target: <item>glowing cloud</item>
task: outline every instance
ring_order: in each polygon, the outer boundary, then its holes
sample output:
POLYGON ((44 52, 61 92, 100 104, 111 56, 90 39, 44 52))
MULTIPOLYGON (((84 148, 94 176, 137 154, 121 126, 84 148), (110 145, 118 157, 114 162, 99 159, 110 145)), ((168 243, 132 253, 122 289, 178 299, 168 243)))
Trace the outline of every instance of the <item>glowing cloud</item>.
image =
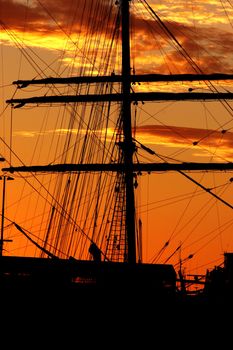
MULTIPOLYGON (((136 139, 143 144, 153 146, 165 146, 169 148, 188 148, 193 150, 196 154, 199 153, 202 157, 206 155, 201 154, 202 149, 203 151, 210 150, 210 152, 217 150, 216 155, 217 155, 231 159, 233 158, 233 133, 228 131, 220 131, 205 129, 172 126, 154 125, 147 125, 143 126, 136 127, 136 139)), ((65 129, 58 129, 54 130, 49 130, 41 132, 33 131, 15 131, 13 136, 27 138, 33 138, 41 135, 46 136, 54 135, 65 136, 69 133, 83 135, 87 132, 85 129, 81 130, 71 129, 73 130, 65 129)), ((93 130, 89 133, 96 133, 107 135, 108 141, 111 141, 115 132, 113 128, 108 128, 107 131, 99 130, 93 130)))
MULTIPOLYGON (((233 55, 232 51, 233 41, 232 35, 229 35, 230 23, 233 14, 232 7, 227 2, 224 6, 220 2, 212 1, 200 1, 195 5, 189 7, 186 1, 181 1, 177 4, 167 2, 161 3, 150 1, 151 7, 164 24, 163 30, 161 24, 151 11, 151 16, 146 15, 146 4, 138 3, 132 3, 132 24, 133 29, 132 45, 137 73, 148 71, 149 67, 155 72, 188 72, 192 71, 182 53, 177 53, 171 35, 175 36, 182 47, 205 72, 232 72, 233 55)), ((66 50, 66 57, 61 58, 66 64, 72 60, 72 53, 84 47, 85 37, 105 33, 105 39, 111 39, 113 25, 110 19, 114 18, 118 8, 114 1, 101 2, 101 11, 97 11, 99 2, 90 0, 79 0, 78 2, 59 0, 55 2, 51 0, 24 1, 0 0, 0 24, 2 28, 1 37, 4 43, 13 44, 18 40, 31 47, 42 47, 51 50, 66 50), (106 22, 109 17, 108 30, 101 24, 106 22)))
POLYGON ((136 134, 136 138, 141 142, 145 144, 156 145, 162 145, 168 147, 184 148, 188 148, 192 149, 196 152, 199 152, 203 149, 212 152, 217 150, 216 155, 232 159, 233 157, 232 148, 233 150, 233 133, 231 132, 210 130, 194 128, 184 127, 169 126, 155 125, 149 125, 145 126, 137 127, 136 134))

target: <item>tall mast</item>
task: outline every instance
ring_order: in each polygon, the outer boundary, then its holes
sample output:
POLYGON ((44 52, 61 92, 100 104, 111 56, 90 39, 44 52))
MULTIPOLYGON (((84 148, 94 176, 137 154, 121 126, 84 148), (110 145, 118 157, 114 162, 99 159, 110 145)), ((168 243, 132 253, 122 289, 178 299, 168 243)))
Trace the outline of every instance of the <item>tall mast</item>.
POLYGON ((63 172, 70 171, 112 171, 123 174, 125 195, 125 206, 121 211, 125 210, 125 236, 126 250, 128 254, 126 260, 130 263, 135 264, 137 259, 136 248, 135 200, 134 195, 134 172, 141 171, 171 171, 198 170, 233 170, 233 163, 153 163, 147 164, 141 163, 133 164, 133 158, 136 147, 132 136, 131 113, 131 103, 141 101, 190 101, 233 100, 233 93, 229 92, 197 92, 193 91, 176 93, 172 92, 131 92, 131 83, 139 82, 182 81, 193 81, 232 80, 233 74, 227 74, 216 73, 208 75, 204 74, 160 75, 162 74, 131 75, 130 54, 130 0, 119 0, 119 6, 121 14, 122 58, 122 71, 120 75, 100 76, 81 76, 65 78, 55 78, 51 77, 37 80, 20 80, 13 82, 21 89, 33 84, 81 84, 117 82, 121 83, 121 92, 106 93, 98 94, 80 94, 48 96, 47 94, 43 96, 26 98, 12 99, 6 101, 8 104, 15 105, 14 108, 20 108, 27 104, 55 103, 110 102, 122 102, 122 107, 121 114, 123 141, 119 143, 123 157, 123 163, 96 164, 60 164, 41 166, 4 168, 3 171, 53 171, 63 172))
POLYGON ((124 163, 125 167, 124 171, 126 191, 126 237, 128 244, 128 263, 136 263, 135 224, 135 208, 134 197, 133 174, 133 162, 134 144, 132 140, 131 113, 130 88, 130 41, 129 18, 129 0, 121 0, 121 15, 122 23, 121 21, 122 35, 122 92, 123 96, 122 101, 122 117, 124 141, 123 149, 124 155, 124 163))

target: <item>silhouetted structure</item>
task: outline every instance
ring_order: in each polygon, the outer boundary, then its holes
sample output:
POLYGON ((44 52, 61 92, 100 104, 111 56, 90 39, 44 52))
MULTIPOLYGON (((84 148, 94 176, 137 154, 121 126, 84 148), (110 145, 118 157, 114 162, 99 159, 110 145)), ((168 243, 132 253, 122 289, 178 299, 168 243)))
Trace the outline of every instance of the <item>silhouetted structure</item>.
POLYGON ((216 266, 212 271, 207 271, 206 278, 205 286, 203 292, 203 296, 205 300, 211 303, 226 304, 228 305, 231 304, 233 305, 233 253, 224 253, 224 261, 223 266, 216 266))
MULTIPOLYGON (((100 146, 107 151, 100 157, 102 163, 88 163, 91 154, 97 151, 92 149, 87 150, 86 143, 82 149, 82 155, 80 163, 68 164, 57 164, 41 166, 6 167, 4 171, 68 173, 75 172, 79 175, 83 173, 94 173, 101 174, 94 192, 96 203, 96 210, 103 206, 106 220, 100 224, 110 228, 105 242, 106 253, 93 241, 91 237, 102 242, 95 230, 97 226, 97 213, 91 224, 93 228, 93 235, 89 237, 88 244, 83 244, 82 248, 90 253, 92 261, 84 260, 58 258, 48 250, 48 237, 50 233, 50 226, 47 233, 43 250, 43 254, 47 254, 49 258, 0 257, 0 290, 6 294, 10 289, 24 292, 28 290, 39 291, 67 291, 76 298, 90 291, 95 293, 100 290, 104 294, 109 292, 122 298, 145 295, 158 304, 162 301, 176 302, 176 275, 174 267, 169 264, 141 264, 141 234, 138 235, 136 224, 135 203, 134 192, 138 186, 137 173, 155 171, 214 170, 233 170, 233 163, 198 163, 184 162, 176 163, 160 162, 144 164, 133 160, 137 149, 137 144, 132 134, 131 104, 140 101, 176 101, 233 99, 233 94, 224 92, 205 93, 187 92, 180 93, 166 92, 141 92, 133 91, 131 85, 136 82, 185 81, 232 79, 232 75, 213 74, 209 75, 201 74, 166 75, 154 74, 141 75, 132 74, 130 55, 130 18, 129 6, 130 0, 122 0, 113 5, 119 7, 119 16, 116 21, 116 28, 113 39, 117 33, 121 33, 122 71, 120 75, 97 75, 66 78, 53 78, 26 80, 13 82, 21 89, 34 84, 52 85, 59 84, 87 84, 87 94, 82 94, 83 86, 77 94, 51 96, 47 94, 43 96, 18 99, 14 98, 7 101, 11 105, 19 108, 28 104, 65 103, 106 103, 107 107, 96 114, 105 114, 111 117, 110 108, 110 102, 121 103, 120 115, 115 128, 116 132, 112 148, 106 146, 107 141, 100 146), (99 198, 100 191, 105 189, 106 183, 101 177, 104 172, 113 172, 116 176, 114 196, 105 198, 106 202, 114 198, 115 202, 111 209, 111 216, 99 198), (102 84, 103 89, 92 89, 92 84, 102 84), (119 91, 115 92, 115 86, 120 86, 119 91), (109 216, 112 220, 109 226, 109 216)), ((215 300, 227 296, 229 300, 232 289, 232 263, 233 259, 230 255, 225 257, 225 269, 216 269, 207 274, 204 292, 205 297, 215 300)), ((187 300, 185 282, 182 275, 182 296, 179 301, 187 300)), ((151 154, 156 154, 152 150, 138 142, 143 150, 151 154)), ((85 140, 94 131, 90 128, 86 133, 85 140)), ((19 225, 17 225, 22 234, 27 235, 19 225)), ((69 193, 70 179, 65 190, 69 193)), ((98 119, 95 125, 97 130, 100 126, 98 119)), ((86 237, 86 233, 80 229, 81 235, 86 237)), ((201 187, 210 193, 211 190, 201 187)), ((213 197, 218 198, 216 194, 212 193, 213 197)), ((63 199, 66 205, 66 194, 63 199)), ((111 124, 108 120, 106 128, 111 124)), ((70 241, 79 239, 72 237, 70 241)), ((75 227, 72 233, 77 232, 75 227)), ((39 244, 34 242, 39 249, 39 244)), ((76 183, 74 195, 76 194, 76 183)), ((93 204, 91 200, 90 209, 93 204)), ((87 182, 89 186, 91 181, 87 182)))

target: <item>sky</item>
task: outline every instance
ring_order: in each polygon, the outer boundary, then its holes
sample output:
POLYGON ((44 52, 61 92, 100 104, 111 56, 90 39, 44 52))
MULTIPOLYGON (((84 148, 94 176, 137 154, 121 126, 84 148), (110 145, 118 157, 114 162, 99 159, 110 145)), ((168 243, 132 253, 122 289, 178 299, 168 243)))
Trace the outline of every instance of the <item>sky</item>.
MULTIPOLYGON (((117 6, 113 5, 110 16, 108 11, 109 1, 100 1, 102 7, 96 19, 98 1, 50 0, 0 0, 0 19, 1 59, 0 82, 1 90, 0 120, 1 134, 0 155, 6 159, 7 165, 30 164, 36 160, 41 163, 49 161, 48 147, 52 149, 51 135, 67 135, 67 123, 59 123, 53 118, 56 108, 51 111, 45 108, 11 109, 5 102, 7 98, 48 94, 55 91, 51 88, 43 89, 37 86, 29 86, 27 91, 16 89, 12 82, 19 79, 33 79, 43 77, 88 74, 99 74, 98 67, 100 60, 104 60, 105 44, 110 47, 114 27, 110 20, 117 12, 117 6), (92 49, 93 42, 99 43, 96 56, 92 49), (110 17, 107 26, 107 13, 110 17), (89 14, 88 18, 81 13, 89 14), (42 133, 43 139, 38 141, 42 133), (39 143, 40 152, 36 147, 39 143)), ((164 27, 147 13, 141 1, 130 1, 132 13, 131 22, 131 68, 136 74, 151 73, 179 74, 200 72, 209 73, 226 73, 233 74, 233 37, 232 33, 233 17, 233 6, 231 1, 168 1, 148 1, 154 12, 163 22, 164 27)), ((145 261, 165 262, 179 244, 183 246, 181 253, 185 257, 194 254, 196 259, 186 261, 185 270, 197 273, 222 262, 224 251, 233 250, 230 221, 232 209, 228 208, 197 188, 180 174, 156 174, 155 185, 151 174, 146 174, 139 179, 140 188, 137 194, 138 211, 143 220, 145 261), (165 252, 160 252, 166 242, 172 242, 165 252)), ((132 116, 138 119, 135 125, 135 134, 138 141, 150 148, 164 159, 175 159, 179 161, 221 162, 232 161, 233 128, 231 103, 200 103, 196 106, 191 102, 167 102, 154 104, 149 103, 132 106, 132 116)), ((30 190, 24 192, 22 178, 17 175, 12 183, 7 184, 7 216, 30 229, 37 226, 31 221, 29 225, 24 217, 31 218, 42 211, 43 204, 37 202, 33 210, 29 210, 32 205, 29 200, 23 208, 19 206, 19 199, 32 196, 30 190)), ((203 83, 182 83, 176 84, 144 84, 132 86, 133 91, 189 91, 190 88, 201 92, 212 91, 213 87, 219 91, 232 91, 232 86, 229 82, 203 83)), ((202 174, 189 174, 208 188, 212 188, 227 201, 232 202, 231 174, 202 174)), ((19 239, 13 228, 7 234, 14 237, 15 243, 7 244, 6 254, 31 254, 29 242, 23 241, 23 249, 18 249, 19 239)), ((121 48, 119 41, 113 48, 113 58, 108 65, 115 68, 115 74, 120 72, 120 56, 121 48)), ((139 155, 143 161, 159 161, 139 149, 139 155)), ((101 68, 101 74, 111 73, 105 68, 104 64, 101 68)), ((108 125, 108 139, 112 134, 112 126, 108 125)), ((73 134, 77 131, 78 126, 74 125, 73 134)), ((69 91, 63 88, 60 93, 69 91)), ((6 226, 11 224, 6 221, 6 226)))

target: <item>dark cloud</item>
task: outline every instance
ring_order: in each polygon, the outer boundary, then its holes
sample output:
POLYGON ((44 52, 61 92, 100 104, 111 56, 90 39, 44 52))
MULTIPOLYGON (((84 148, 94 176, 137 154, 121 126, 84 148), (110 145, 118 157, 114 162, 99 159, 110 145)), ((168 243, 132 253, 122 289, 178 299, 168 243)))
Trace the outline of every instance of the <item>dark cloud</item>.
MULTIPOLYGON (((232 50, 233 44, 233 37, 227 32, 215 27, 207 26, 199 27, 197 32, 190 26, 175 22, 170 22, 164 21, 164 25, 167 29, 167 32, 162 29, 158 22, 150 20, 144 21, 140 19, 134 18, 134 22, 138 31, 137 40, 134 47, 135 55, 144 57, 146 51, 151 52, 151 57, 156 50, 158 58, 165 63, 159 63, 159 67, 160 73, 179 73, 180 67, 183 73, 192 73, 197 72, 198 68, 205 73, 222 72, 229 73, 233 73, 233 64, 232 66, 233 56, 232 50), (190 57, 193 62, 192 66, 190 63, 190 57)), ((143 67, 141 67, 139 72, 143 73, 143 67)))
POLYGON ((26 1, 25 4, 17 3, 12 0, 0 0, 0 19, 1 23, 5 25, 7 29, 11 29, 21 31, 25 30, 26 21, 28 26, 32 31, 39 30, 38 23, 46 23, 46 17, 43 10, 38 6, 31 8, 25 6, 26 1))
MULTIPOLYGON (((145 19, 134 14, 132 17, 132 24, 135 28, 136 38, 132 43, 135 58, 137 73, 146 73, 151 66, 155 72, 166 73, 192 73, 196 70, 187 62, 184 52, 180 49, 182 47, 199 67, 206 73, 220 72, 227 73, 233 73, 233 69, 232 65, 233 57, 232 49, 233 45, 233 37, 228 33, 208 25, 203 26, 199 25, 197 30, 187 24, 164 21, 164 25, 173 36, 177 38, 180 46, 166 34, 162 28, 160 23, 154 19, 145 19), (148 63, 145 63, 145 56, 148 55, 148 63), (140 63, 142 58, 144 58, 144 64, 140 63)), ((108 0, 103 1, 93 0, 81 0, 77 1, 69 0, 44 0, 32 1, 21 3, 10 0, 0 0, 0 21, 9 29, 25 32, 25 31, 40 35, 61 35, 80 32, 89 30, 89 34, 95 34, 104 32, 106 36, 112 35, 113 24, 112 20, 115 16, 118 8, 114 1, 108 0)))
POLYGON ((34 33, 48 33, 53 34, 54 30, 60 30, 61 27, 65 32, 69 33, 70 30, 78 30, 81 24, 83 28, 91 25, 95 27, 95 30, 101 30, 101 23, 106 22, 110 13, 110 8, 112 13, 116 7, 115 4, 112 9, 110 4, 114 4, 114 1, 103 1, 81 0, 77 1, 69 0, 41 0, 28 3, 32 6, 27 6, 27 2, 25 0, 25 4, 19 3, 12 0, 0 0, 0 20, 6 25, 8 29, 12 29, 21 31, 25 31, 25 29, 34 33), (98 19, 96 15, 98 12, 98 19))

